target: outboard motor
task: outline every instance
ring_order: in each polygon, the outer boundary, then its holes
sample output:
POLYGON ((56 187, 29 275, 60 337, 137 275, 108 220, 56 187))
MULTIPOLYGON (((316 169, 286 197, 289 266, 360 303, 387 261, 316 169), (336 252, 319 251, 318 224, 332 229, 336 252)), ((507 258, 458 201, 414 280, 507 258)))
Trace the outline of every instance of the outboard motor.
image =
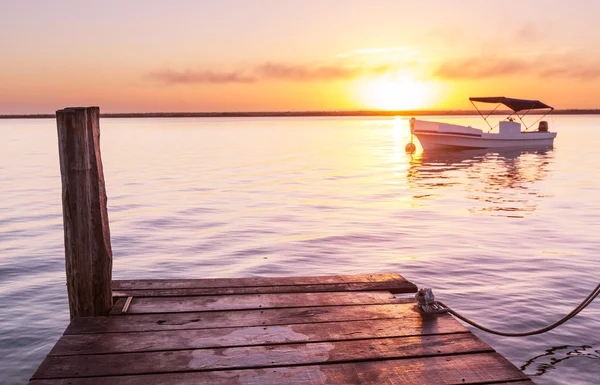
POLYGON ((541 121, 539 122, 538 131, 543 132, 548 132, 549 126, 547 121, 541 121))

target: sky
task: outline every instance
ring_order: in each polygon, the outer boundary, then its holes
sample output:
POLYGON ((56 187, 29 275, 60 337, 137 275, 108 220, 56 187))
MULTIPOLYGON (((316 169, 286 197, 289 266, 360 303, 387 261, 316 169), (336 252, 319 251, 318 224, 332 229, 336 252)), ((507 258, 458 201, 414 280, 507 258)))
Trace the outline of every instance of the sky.
POLYGON ((222 0, 66 1, 0 0, 0 114, 47 113, 69 106, 99 105, 102 112, 177 112, 446 109, 471 109, 468 96, 502 96, 540 100, 557 108, 600 108, 600 1, 518 0, 405 1, 367 0, 222 0))

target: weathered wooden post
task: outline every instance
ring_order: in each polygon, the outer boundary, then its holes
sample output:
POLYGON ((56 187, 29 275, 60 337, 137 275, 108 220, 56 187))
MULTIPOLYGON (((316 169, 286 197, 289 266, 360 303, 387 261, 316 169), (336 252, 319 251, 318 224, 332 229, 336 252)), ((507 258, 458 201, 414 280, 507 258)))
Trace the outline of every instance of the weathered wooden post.
POLYGON ((65 248, 65 261, 70 313, 71 318, 89 316, 107 316, 112 306, 111 282, 112 276, 112 256, 107 205, 107 200, 100 149, 99 114, 99 107, 87 107, 85 108, 67 108, 56 112, 62 185, 62 194, 65 248))

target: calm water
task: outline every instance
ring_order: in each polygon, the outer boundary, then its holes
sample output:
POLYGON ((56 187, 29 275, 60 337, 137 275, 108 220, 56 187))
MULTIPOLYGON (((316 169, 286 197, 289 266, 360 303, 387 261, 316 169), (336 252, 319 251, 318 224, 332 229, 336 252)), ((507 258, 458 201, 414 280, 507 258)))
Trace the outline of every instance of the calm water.
MULTIPOLYGON (((551 129, 559 132, 553 151, 432 153, 405 154, 404 146, 408 141, 408 120, 389 118, 152 119, 105 119, 101 120, 103 160, 107 187, 116 279, 141 278, 278 276, 397 272, 421 286, 431 286, 440 300, 487 326, 520 332, 548 324, 568 312, 594 288, 600 278, 600 156, 600 117, 563 116, 550 119, 551 129)), ((65 283, 60 183, 55 122, 51 120, 0 120, 0 383, 21 383, 27 380, 66 327, 69 317, 65 283)), ((600 384, 600 299, 568 324, 542 336, 514 339, 477 334, 541 384, 600 384)), ((478 119, 463 117, 445 120, 479 125, 478 119)))

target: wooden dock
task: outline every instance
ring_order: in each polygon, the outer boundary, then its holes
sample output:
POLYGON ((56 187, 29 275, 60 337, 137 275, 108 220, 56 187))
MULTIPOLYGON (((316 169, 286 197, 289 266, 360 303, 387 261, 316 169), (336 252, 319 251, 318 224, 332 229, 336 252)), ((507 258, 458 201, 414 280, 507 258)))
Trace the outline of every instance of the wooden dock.
POLYGON ((450 315, 424 315, 419 312, 412 297, 398 298, 392 294, 416 293, 416 286, 397 274, 346 276, 221 279, 157 280, 113 281, 114 305, 108 317, 76 317, 32 377, 30 385, 165 384, 503 384, 533 384, 525 374, 466 329, 450 315))
POLYGON ((30 385, 48 385, 247 384, 390 384, 533 384, 527 376, 447 314, 427 315, 420 313, 411 294, 417 291, 416 286, 397 274, 384 274, 320 277, 149 280, 112 281, 112 254, 104 177, 100 150, 99 107, 57 110, 57 121, 62 188, 66 275, 71 321, 65 332, 31 378, 30 385), (393 294, 408 294, 399 299, 393 294))

